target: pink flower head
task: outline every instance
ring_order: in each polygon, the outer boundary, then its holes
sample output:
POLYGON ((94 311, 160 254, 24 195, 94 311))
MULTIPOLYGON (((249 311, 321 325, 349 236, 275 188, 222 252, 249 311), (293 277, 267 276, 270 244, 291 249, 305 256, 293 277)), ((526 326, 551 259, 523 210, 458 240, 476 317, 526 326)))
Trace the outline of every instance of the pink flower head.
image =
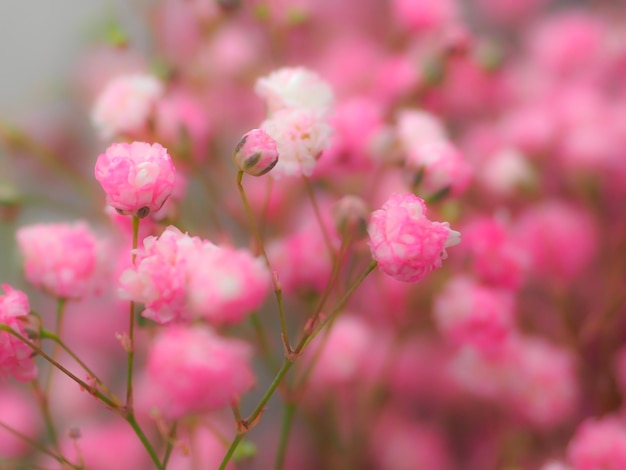
POLYGON ((114 207, 119 213, 135 215, 142 218, 153 212, 158 211, 173 191, 176 178, 176 172, 172 161, 166 149, 157 143, 151 144, 140 142, 131 143, 115 143, 108 147, 105 153, 99 155, 95 167, 95 176, 102 186, 107 196, 107 203, 114 207))
POLYGON ((254 176, 261 176, 269 172, 277 164, 279 157, 278 151, 276 145, 276 141, 263 130, 259 129, 253 129, 244 135, 234 150, 233 158, 238 168, 244 172, 254 176))
POLYGON ((98 262, 98 243, 95 237, 85 223, 80 222, 75 224, 40 224, 24 227, 18 230, 16 236, 18 244, 24 256, 26 279, 49 294, 59 298, 72 299, 83 297, 92 290, 98 262))
POLYGON ((260 307, 269 292, 271 284, 270 274, 263 260, 252 256, 248 251, 210 245, 204 247, 189 263, 189 273, 188 296, 189 304, 195 315, 205 318, 210 322, 218 324, 239 322, 245 316, 260 307))
POLYGON ((327 336, 318 335, 306 351, 306 360, 315 362, 309 379, 312 386, 319 390, 331 390, 335 391, 337 386, 346 385, 358 380, 369 365, 371 348, 374 337, 374 333, 369 325, 357 316, 343 315, 334 323, 327 336))
POLYGON ((110 82, 102 92, 95 103, 91 116, 92 122, 104 139, 109 139, 117 135, 126 134, 136 135, 145 129, 149 117, 157 100, 163 94, 163 85, 158 79, 150 75, 143 75, 137 74, 117 77, 110 82))
MULTIPOLYGON (((0 391, 0 416, 2 416, 2 423, 7 425, 32 440, 36 439, 39 433, 40 421, 36 404, 27 393, 26 395, 23 390, 3 385, 0 391)), ((15 434, 4 428, 0 427, 0 455, 4 459, 9 458, 26 457, 32 450, 28 442, 15 434)))
POLYGON ((250 364, 251 350, 247 344, 238 340, 222 338, 209 328, 186 328, 179 326, 171 326, 161 331, 152 344, 147 361, 147 371, 149 380, 161 391, 160 396, 164 414, 175 419, 191 413, 207 412, 227 406, 236 401, 254 385, 255 380, 250 364))
POLYGON ((472 177, 472 170, 469 163, 455 146, 446 140, 428 142, 414 146, 407 156, 407 165, 415 169, 423 169, 425 173, 424 184, 426 190, 433 192, 449 188, 452 195, 458 195, 466 190, 472 177))
POLYGON ((552 276, 561 281, 569 281, 579 275, 592 260, 597 250, 598 237, 593 219, 584 210, 563 202, 553 200, 528 208, 520 217, 517 223, 515 237, 520 244, 529 254, 532 268, 538 276, 552 276))
POLYGON ((481 217, 473 220, 463 228, 463 245, 471 260, 471 270, 484 282, 500 287, 515 289, 520 287, 528 269, 530 260, 527 251, 515 240, 511 237, 510 230, 505 225, 495 218, 481 217))
POLYGON ((268 76, 259 78, 255 85, 255 92, 266 101, 268 115, 272 115, 277 111, 284 109, 305 109, 321 116, 328 114, 333 104, 334 98, 333 91, 329 84, 316 73, 303 67, 290 68, 286 67, 275 71, 268 76))
POLYGON ((456 0, 440 0, 436 1, 428 0, 392 0, 393 12, 398 21, 410 28, 418 31, 428 29, 441 29, 452 24, 458 15, 458 6, 456 0))
POLYGON ((271 118, 262 123, 261 128, 276 141, 278 152, 280 157, 272 172, 272 177, 279 178, 285 176, 310 176, 323 151, 330 145, 331 129, 327 122, 311 110, 299 109, 284 109, 273 114, 271 118))
POLYGON ((588 419, 579 426, 574 437, 570 442, 567 449, 568 460, 575 470, 620 470, 626 468, 626 427, 621 419, 613 416, 609 416, 602 419, 588 419))
MULTIPOLYGON (((19 381, 30 381, 36 378, 37 366, 32 356, 33 350, 16 337, 5 331, 0 331, 0 380, 10 374, 19 381)), ((13 289, 8 285, 2 285, 6 295, 0 295, 0 324, 7 326, 21 335, 27 337, 24 324, 22 320, 29 314, 30 310, 28 299, 23 292, 13 289)))
POLYGON ((508 338, 513 329, 514 302, 512 294, 507 291, 482 286, 465 277, 457 277, 448 283, 443 291, 439 293, 434 302, 433 311, 436 322, 442 334, 454 344, 458 346, 470 345, 487 354, 498 352, 508 338))
POLYGON ((161 324, 165 324, 173 321, 190 320, 190 314, 187 307, 187 286, 189 281, 188 266, 191 261, 196 258, 203 243, 199 238, 189 236, 180 232, 177 228, 170 226, 158 237, 151 236, 144 239, 143 248, 137 250, 137 255, 134 266, 124 272, 120 279, 120 288, 121 294, 124 298, 144 303, 146 307, 141 315, 161 324))
POLYGON ((447 257, 446 248, 460 243, 460 233, 450 229, 449 223, 432 222, 426 218, 426 206, 423 200, 412 194, 403 194, 393 193, 381 209, 373 212, 368 228, 370 249, 373 257, 382 271, 398 280, 406 282, 418 282, 433 270, 441 267, 442 261, 447 257))

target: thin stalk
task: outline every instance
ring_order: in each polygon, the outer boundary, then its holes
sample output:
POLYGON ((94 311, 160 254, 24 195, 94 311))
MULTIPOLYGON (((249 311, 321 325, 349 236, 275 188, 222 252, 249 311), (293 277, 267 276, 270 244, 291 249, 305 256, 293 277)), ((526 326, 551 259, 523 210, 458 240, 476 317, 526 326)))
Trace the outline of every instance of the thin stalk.
POLYGON ((281 430, 279 445, 276 459, 275 470, 283 470, 287 446, 291 428, 293 423, 293 419, 295 415, 296 407, 295 403, 288 401, 285 405, 281 430))
MULTIPOLYGON (((62 298, 58 298, 57 301, 56 316, 55 331, 57 336, 60 337, 62 328, 63 319, 65 308, 66 303, 66 299, 62 298)), ((50 368, 46 383, 45 389, 45 393, 49 394, 52 382, 54 368, 50 368)), ((52 352, 52 357, 56 359, 57 358, 60 347, 56 342, 52 352)))
POLYGON ((41 452, 55 459, 57 462, 66 464, 67 465, 74 469, 78 469, 80 468, 66 459, 66 458, 51 451, 44 446, 40 444, 40 443, 21 433, 10 426, 0 421, 0 426, 10 433, 27 443, 41 452))
POLYGON ((300 354, 305 347, 321 332, 328 323, 332 321, 343 308, 354 292, 371 272, 377 267, 377 261, 372 261, 368 267, 342 297, 329 315, 310 335, 304 335, 300 342, 294 351, 295 356, 296 355, 300 354))
POLYGON ((363 281, 373 270, 378 264, 374 260, 364 272, 355 282, 338 302, 326 320, 316 329, 309 333, 305 333, 294 351, 285 358, 283 363, 272 382, 249 417, 244 420, 240 421, 237 433, 220 465, 219 470, 225 470, 240 442, 251 427, 256 424, 266 405, 289 371, 303 350, 309 343, 324 327, 333 318, 341 311, 353 293, 363 281))
POLYGON ((66 375, 84 389, 88 391, 114 410, 118 410, 120 407, 119 403, 116 403, 101 392, 95 390, 63 366, 37 346, 20 334, 6 325, 0 324, 0 330, 5 331, 19 339, 21 341, 59 370, 66 375))
POLYGON ((267 338, 259 317, 257 313, 254 313, 250 316, 252 324, 257 336, 262 354, 267 364, 272 370, 276 370, 278 366, 277 365, 276 361, 271 352, 267 338))
POLYGON ((271 264, 267 255, 263 241, 248 200, 242 182, 244 172, 239 171, 237 175, 237 184, 247 217, 249 222, 258 247, 272 276, 272 280, 279 313, 281 329, 281 335, 286 353, 291 353, 291 349, 283 304, 282 293, 282 289, 272 269, 271 264))
POLYGON ((44 422, 47 434, 51 441, 54 448, 60 452, 60 449, 57 434, 54 426, 54 422, 51 414, 48 400, 48 396, 40 387, 37 378, 31 382, 32 387, 40 408, 44 422))
POLYGON ((58 336, 53 333, 43 329, 40 333, 42 339, 49 339, 57 344, 89 374, 106 393, 110 396, 112 396, 111 392, 108 389, 101 379, 78 357, 58 336))
POLYGON ((171 427, 168 436, 167 443, 163 460, 162 465, 164 469, 166 468, 173 449, 175 439, 177 431, 177 422, 174 422, 171 427))
POLYGON ((157 470, 165 470, 164 466, 159 459, 154 449, 141 428, 138 424, 135 418, 133 413, 128 413, 125 418, 126 420, 131 426, 147 451, 157 470))
POLYGON ((310 181, 307 177, 303 176, 304 184, 307 194, 310 200, 314 210, 315 215, 323 235, 324 240, 331 258, 334 262, 337 255, 336 254, 330 238, 329 234, 323 221, 320 209, 318 204, 312 187, 310 181))
MULTIPOLYGON (((126 407, 131 410, 133 405, 133 374, 134 352, 134 341, 135 305, 134 301, 130 301, 129 310, 129 341, 127 355, 127 377, 126 400, 126 407)), ((136 257, 136 251, 138 243, 139 219, 135 214, 132 219, 133 234, 132 237, 132 264, 135 265, 136 257)))

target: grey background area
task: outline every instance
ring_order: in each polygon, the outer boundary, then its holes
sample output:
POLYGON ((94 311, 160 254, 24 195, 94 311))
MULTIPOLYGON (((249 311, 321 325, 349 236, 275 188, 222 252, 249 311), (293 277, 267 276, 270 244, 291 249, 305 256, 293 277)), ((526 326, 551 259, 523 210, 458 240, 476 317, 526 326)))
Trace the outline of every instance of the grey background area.
POLYGON ((39 104, 52 102, 59 97, 71 67, 88 44, 95 41, 109 19, 118 18, 125 22, 124 27, 132 32, 140 31, 142 26, 136 22, 143 16, 139 13, 149 4, 150 0, 0 0, 0 116, 6 118, 16 114, 20 115, 29 111, 39 104))

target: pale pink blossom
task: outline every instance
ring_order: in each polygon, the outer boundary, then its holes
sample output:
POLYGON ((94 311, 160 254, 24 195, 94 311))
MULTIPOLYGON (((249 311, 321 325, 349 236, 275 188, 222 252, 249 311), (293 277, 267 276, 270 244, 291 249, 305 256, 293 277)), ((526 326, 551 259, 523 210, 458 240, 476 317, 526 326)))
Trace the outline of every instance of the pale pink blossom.
POLYGON ((410 153, 414 147, 427 143, 449 140, 447 134, 442 122, 434 115, 425 111, 413 109, 406 109, 399 112, 397 117, 396 132, 401 145, 405 152, 410 153))
POLYGON ((514 328, 514 299, 512 293, 504 290, 483 286, 466 277, 459 276, 452 279, 434 299, 433 312, 436 323, 443 336, 456 346, 472 346, 487 354, 497 354, 509 337, 514 328))
MULTIPOLYGON (((0 389, 0 415, 2 418, 2 423, 9 426, 13 429, 25 436, 31 439, 36 439, 40 430, 40 417, 36 405, 29 395, 25 394, 23 390, 3 385, 0 389)), ((3 458, 9 458, 26 457, 32 450, 28 442, 0 426, 0 455, 3 458)), ((0 345, 0 351, 3 349, 0 345)))
POLYGON ((310 176, 323 151, 331 144, 331 128, 325 120, 321 118, 314 112, 306 109, 295 108, 278 111, 267 120, 262 123, 261 128, 275 140, 280 157, 272 172, 273 178, 280 178, 286 176, 310 176))
POLYGON ((251 350, 248 344, 242 341, 220 337, 210 328, 187 328, 179 326, 170 326, 161 331, 155 339, 148 353, 147 366, 148 380, 160 391, 159 398, 164 416, 176 419, 188 414, 206 412, 228 406, 238 401, 241 395, 249 391, 255 382, 250 362, 251 350))
POLYGON ((621 418, 610 415, 601 419, 591 418, 584 421, 578 428, 567 448, 567 460, 572 466, 574 470, 621 470, 626 468, 626 427, 621 418))
POLYGON ((160 209, 173 191, 176 180, 176 173, 172 160, 166 149, 157 143, 151 145, 143 142, 115 143, 108 147, 105 153, 99 155, 95 167, 95 177, 100 183, 107 196, 107 203, 114 207, 119 213, 134 215, 142 218, 160 209))
POLYGON ((187 293, 189 305, 195 316, 203 318, 213 324, 236 323, 260 307, 270 290, 271 284, 271 275, 262 258, 254 257, 249 251, 222 246, 205 245, 194 257, 188 261, 189 268, 188 293, 187 293))
POLYGON ((368 450, 372 459, 376 464, 375 468, 381 470, 413 470, 418 469, 441 470, 449 470, 454 468, 450 460, 449 453, 442 435, 434 428, 411 418, 406 414, 391 411, 387 411, 371 425, 370 443, 368 450))
POLYGON ((171 225, 158 237, 151 236, 144 239, 142 248, 136 251, 135 265, 123 272, 120 278, 120 293, 123 298, 144 303, 146 307, 141 315, 161 324, 191 319, 191 313, 188 308, 187 297, 189 278, 189 264, 197 257, 203 243, 198 237, 190 237, 171 225))
POLYGON ((254 176, 261 176, 267 173, 274 168, 278 161, 279 156, 275 140, 264 131, 260 129, 253 129, 245 134, 234 149, 233 158, 239 170, 254 176))
POLYGON ((479 217, 468 223, 463 229, 463 250, 469 255, 471 269, 482 281, 495 286, 511 289, 516 289, 520 287, 526 275, 530 262, 529 254, 519 242, 512 237, 510 228, 503 222, 494 217, 479 217))
POLYGON ((316 73, 303 67, 287 67, 276 70, 267 76, 259 78, 255 85, 255 93, 265 100, 268 114, 270 117, 276 112, 283 109, 301 109, 310 111, 320 116, 328 114, 333 104, 334 98, 333 91, 329 84, 316 73))
MULTIPOLYGON (((0 331, 0 380, 9 375, 13 376, 16 380, 25 382, 35 379, 37 374, 37 367, 33 354, 33 350, 16 337, 5 331, 0 331)), ((29 300, 24 293, 5 284, 3 288, 6 295, 0 295, 0 324, 5 325, 24 337, 28 337, 24 323, 30 312, 29 300)))
POLYGON ((494 196, 505 197, 513 195, 523 189, 531 187, 536 179, 531 167, 524 155, 514 148, 504 148, 492 154, 483 162, 482 166, 478 172, 478 178, 483 187, 494 196))
POLYGON ((207 112, 196 97, 183 89, 166 94, 156 104, 154 123, 154 131, 159 141, 169 148, 178 150, 182 158, 190 156, 198 161, 206 159, 211 129, 207 112), (182 152, 189 152, 188 156, 182 152))
MULTIPOLYGON (((148 458, 146 452, 130 426, 120 420, 112 420, 108 422, 90 422, 71 425, 77 438, 75 440, 66 435, 60 444, 64 456, 74 463, 90 470, 105 470, 113 468, 121 470, 134 470, 140 468, 145 468, 148 458)), ((57 464, 56 469, 63 470, 67 467, 57 464)))
POLYGON ((98 241, 87 225, 82 222, 72 224, 39 224, 23 227, 17 231, 16 236, 19 247, 23 255, 25 275, 29 282, 51 295, 59 298, 72 299, 80 298, 92 292, 95 287, 94 283, 97 272, 100 249, 98 241))
POLYGON ((397 21, 411 29, 418 31, 433 29, 441 29, 454 23, 459 13, 459 8, 456 0, 441 0, 437 1, 427 0, 392 0, 392 6, 394 15, 397 21))
POLYGON ((154 76, 137 74, 117 77, 111 80, 101 93, 95 103, 91 116, 92 122, 104 139, 111 139, 112 137, 126 134, 137 135, 145 130, 149 118, 158 99, 163 94, 164 88, 162 83, 154 76))
POLYGON ((455 146, 447 141, 430 141, 413 146, 407 155, 406 162, 408 167, 419 171, 421 168, 424 172, 423 188, 432 193, 445 189, 449 190, 452 195, 458 195, 465 191, 469 185, 473 172, 469 163, 455 146))
MULTIPOLYGON (((228 446, 223 437, 229 428, 216 430, 214 423, 205 426, 203 422, 187 434, 177 433, 177 442, 173 449, 172 454, 167 466, 167 470, 194 470, 195 468, 212 469, 218 468, 227 450, 228 446)), ((235 463, 231 460, 225 469, 229 470, 235 470, 235 463)))
POLYGON ((387 274, 399 280, 407 282, 416 282, 422 279, 433 270, 441 267, 443 259, 447 257, 446 248, 460 243, 460 233, 450 229, 448 223, 433 222, 426 218, 426 206, 423 200, 412 194, 402 194, 394 193, 383 206, 383 208, 372 213, 368 229, 370 239, 369 244, 373 258, 377 261, 380 269, 387 274))
POLYGON ((513 233, 514 238, 529 254, 531 267, 537 275, 550 276, 557 280, 564 282, 571 280, 580 274, 590 264, 598 249, 598 236, 593 218, 584 210, 565 202, 552 200, 528 208, 523 212, 515 225, 513 233))
POLYGON ((371 327, 356 315, 344 314, 335 321, 328 333, 318 335, 306 350, 305 357, 305 371, 309 364, 314 364, 307 382, 317 390, 334 390, 339 386, 353 384, 362 377, 371 360, 370 353, 375 334, 371 327))

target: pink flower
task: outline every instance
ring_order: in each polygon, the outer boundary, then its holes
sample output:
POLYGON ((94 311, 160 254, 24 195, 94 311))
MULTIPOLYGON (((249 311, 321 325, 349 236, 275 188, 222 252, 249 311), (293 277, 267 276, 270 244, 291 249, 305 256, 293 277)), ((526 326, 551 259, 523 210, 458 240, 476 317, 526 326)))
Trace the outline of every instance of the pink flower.
MULTIPOLYGON (((2 416, 2 423, 7 425, 19 432, 21 434, 33 440, 39 435, 40 417, 35 403, 28 394, 21 390, 3 385, 0 391, 0 416, 2 416)), ((32 452, 32 448, 27 441, 21 438, 4 428, 0 427, 0 454, 3 459, 21 457, 26 457, 32 452)))
POLYGON ((264 131, 260 129, 253 129, 245 134, 237 145, 234 151, 233 158, 238 168, 242 171, 254 176, 261 176, 269 172, 278 162, 279 156, 275 140, 264 131))
POLYGON ((203 243, 199 238, 189 236, 180 232, 177 228, 170 226, 158 237, 151 236, 144 239, 143 248, 138 249, 134 266, 124 272, 120 279, 120 291, 123 298, 144 303, 146 307, 141 315, 161 324, 165 324, 173 321, 188 320, 192 317, 187 306, 187 288, 189 281, 189 272, 188 265, 197 256, 203 243))
POLYGON ((574 437, 570 442, 567 449, 568 460, 575 470, 621 470, 626 468, 626 427, 619 417, 610 416, 602 419, 588 419, 579 426, 574 437))
POLYGON ((163 94, 163 85, 158 79, 150 75, 143 75, 137 74, 117 77, 110 82, 102 92, 95 103, 91 116, 92 122, 104 139, 109 139, 117 135, 126 134, 136 135, 145 129, 149 117, 157 100, 163 94))
POLYGON ((18 244, 23 254, 25 263, 25 274, 28 281, 49 294, 59 298, 74 299, 82 297, 90 293, 93 287, 98 261, 98 242, 86 224, 80 222, 75 224, 40 224, 24 227, 18 230, 16 236, 18 244))
POLYGON ((268 76, 259 78, 255 85, 255 92, 266 101, 267 109, 270 116, 277 111, 284 109, 302 109, 311 111, 321 116, 327 114, 331 109, 334 99, 333 91, 329 84, 316 73, 303 67, 290 68, 286 67, 273 72, 268 76))
POLYGON ((251 389, 255 381, 250 365, 251 350, 247 344, 238 340, 222 338, 209 328, 185 328, 178 326, 172 326, 161 331, 154 341, 147 360, 147 371, 149 380, 160 390, 160 398, 164 414, 169 417, 175 419, 191 413, 201 413, 225 407, 238 400, 241 395, 251 389))
POLYGON ((370 364, 370 357, 371 347, 374 340, 374 333, 369 325, 357 316, 351 315, 342 315, 333 325, 327 335, 321 335, 317 336, 305 353, 307 364, 313 361, 314 365, 309 379, 311 386, 318 390, 335 391, 338 386, 352 384, 362 376, 364 371, 370 364))
POLYGON ((273 178, 279 178, 285 176, 310 176, 323 150, 330 146, 331 129, 327 122, 319 117, 315 112, 309 110, 296 108, 277 111, 267 120, 262 123, 261 128, 275 140, 280 157, 272 172, 273 178))
POLYGON ((263 260, 252 256, 248 251, 210 245, 204 247, 189 263, 188 302, 194 314, 206 319, 213 324, 232 323, 239 322, 246 315, 251 313, 260 307, 269 292, 271 284, 270 274, 263 260))
MULTIPOLYGON (((10 374, 17 380, 26 382, 35 379, 37 372, 37 366, 32 356, 33 350, 16 337, 5 331, 0 331, 0 380, 10 374)), ((30 311, 28 299, 24 293, 14 289, 7 285, 2 285, 6 295, 0 295, 0 324, 7 326, 21 335, 27 337, 23 321, 30 311)))
POLYGON ((488 217, 480 217, 473 220, 463 228, 463 247, 470 257, 471 263, 471 270, 484 282, 500 287, 515 289, 520 287, 525 276, 530 262, 529 255, 518 242, 511 237, 509 228, 497 219, 488 217))
POLYGON ((569 281, 580 275, 593 259, 598 248, 598 235, 596 231, 594 221, 587 212, 582 209, 561 201, 551 200, 529 208, 520 216, 515 228, 515 238, 529 255, 534 272, 538 275, 545 276, 551 276, 557 280, 565 282, 569 281))
POLYGON ((135 215, 141 218, 160 209, 172 192, 176 179, 176 172, 172 161, 166 149, 157 143, 151 145, 143 142, 115 143, 108 147, 105 153, 99 155, 95 168, 95 176, 102 186, 107 196, 107 203, 114 207, 120 213, 135 215))
POLYGON ((442 334, 454 344, 460 346, 470 345, 485 353, 497 353, 504 344, 513 330, 514 300, 512 294, 506 291, 482 286, 465 277, 457 277, 448 283, 442 292, 437 295, 434 301, 433 310, 436 323, 442 334))
POLYGON ((382 271, 398 280, 406 282, 418 282, 433 270, 441 267, 442 261, 447 257, 446 248, 460 243, 460 233, 450 229, 448 223, 432 222, 426 218, 426 206, 423 200, 412 194, 403 194, 393 193, 382 208, 372 213, 368 229, 370 239, 369 243, 372 255, 382 271))
POLYGON ((416 170, 423 169, 425 173, 423 184, 428 191, 433 192, 448 188, 452 195, 459 195, 467 189, 472 176, 472 168, 458 149, 447 141, 430 141, 414 146, 408 154, 406 162, 408 166, 416 170))
POLYGON ((458 15, 458 6, 456 0, 440 0, 436 1, 428 0, 392 0, 393 12, 398 21, 410 28, 418 31, 426 29, 440 29, 453 23, 458 15))

